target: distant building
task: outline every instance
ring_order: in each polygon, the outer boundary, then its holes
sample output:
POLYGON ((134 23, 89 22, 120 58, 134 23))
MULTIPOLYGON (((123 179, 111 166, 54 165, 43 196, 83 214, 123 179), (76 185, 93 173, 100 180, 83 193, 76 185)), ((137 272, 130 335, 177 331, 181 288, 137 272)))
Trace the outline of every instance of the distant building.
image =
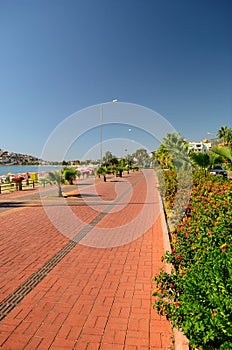
POLYGON ((212 147, 211 142, 189 142, 189 150, 191 150, 195 152, 208 152, 211 148, 212 147))

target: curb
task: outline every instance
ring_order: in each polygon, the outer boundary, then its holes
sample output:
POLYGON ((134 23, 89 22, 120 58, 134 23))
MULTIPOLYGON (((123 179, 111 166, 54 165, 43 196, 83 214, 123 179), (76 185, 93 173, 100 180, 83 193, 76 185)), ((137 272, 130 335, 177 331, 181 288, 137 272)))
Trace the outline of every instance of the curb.
MULTIPOLYGON (((168 228, 164 212, 164 208, 162 199, 160 193, 160 191, 158 190, 158 200, 160 208, 161 226, 162 226, 163 236, 163 241, 164 251, 168 251, 171 252, 171 248, 169 234, 168 228)), ((174 338, 174 342, 175 350, 189 350, 189 342, 185 335, 180 331, 172 326, 172 330, 174 338)), ((168 273, 172 272, 171 271, 171 265, 169 264, 165 264, 165 271, 168 273)), ((156 178, 156 185, 157 189, 159 189, 159 186, 157 177, 155 174, 156 178)))

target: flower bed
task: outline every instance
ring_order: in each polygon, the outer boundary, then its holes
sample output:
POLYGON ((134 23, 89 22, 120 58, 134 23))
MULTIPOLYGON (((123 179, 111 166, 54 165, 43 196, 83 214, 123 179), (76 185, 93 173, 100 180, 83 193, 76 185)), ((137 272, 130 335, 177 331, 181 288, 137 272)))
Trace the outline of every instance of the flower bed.
POLYGON ((156 287, 153 293, 155 300, 154 306, 160 314, 165 315, 172 322, 173 326, 182 330, 189 340, 192 348, 209 349, 232 349, 232 230, 231 226, 232 218, 232 182, 218 177, 204 176, 200 173, 194 173, 192 196, 186 213, 183 219, 172 232, 172 251, 162 258, 173 266, 171 275, 162 271, 154 279, 156 287))

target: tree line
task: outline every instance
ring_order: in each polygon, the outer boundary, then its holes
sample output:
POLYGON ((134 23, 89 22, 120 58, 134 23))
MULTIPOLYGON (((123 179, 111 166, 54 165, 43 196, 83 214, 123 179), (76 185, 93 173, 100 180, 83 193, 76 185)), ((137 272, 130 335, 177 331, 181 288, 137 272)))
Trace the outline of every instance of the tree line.
POLYGON ((230 170, 232 169, 232 129, 225 126, 223 126, 217 131, 218 140, 218 144, 214 146, 207 152, 194 152, 193 150, 189 150, 189 143, 182 137, 178 134, 175 133, 169 134, 164 138, 162 143, 158 149, 154 154, 154 157, 161 167, 171 169, 175 168, 175 161, 181 163, 181 162, 187 164, 189 161, 195 167, 202 168, 200 169, 206 170, 213 167, 216 164, 224 164, 225 167, 230 170))
MULTIPOLYGON (((202 169, 205 171, 217 164, 224 164, 228 169, 232 170, 232 129, 226 126, 222 126, 217 133, 219 144, 213 147, 207 152, 195 152, 189 150, 189 143, 177 133, 167 134, 158 149, 149 154, 147 150, 143 148, 137 149, 135 153, 131 154, 127 154, 124 158, 118 158, 109 151, 105 153, 102 164, 95 169, 95 173, 98 177, 102 177, 105 182, 108 174, 112 174, 121 177, 124 172, 134 171, 139 169, 139 167, 153 167, 157 164, 163 168, 172 169, 180 168, 185 169, 194 166, 202 169)), ((66 166, 61 171, 53 172, 49 172, 47 176, 39 180, 44 185, 48 183, 57 185, 58 190, 58 196, 63 196, 61 186, 66 182, 73 184, 77 177, 80 177, 80 172, 74 167, 66 166)))

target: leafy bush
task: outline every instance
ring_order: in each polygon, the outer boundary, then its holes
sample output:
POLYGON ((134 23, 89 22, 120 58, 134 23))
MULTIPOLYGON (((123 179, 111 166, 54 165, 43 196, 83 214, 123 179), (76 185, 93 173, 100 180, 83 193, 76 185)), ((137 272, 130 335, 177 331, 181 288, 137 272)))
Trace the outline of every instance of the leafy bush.
POLYGON ((160 314, 166 315, 175 327, 183 330, 193 348, 208 349, 232 349, 232 229, 231 225, 232 219, 232 205, 231 201, 232 183, 219 177, 204 176, 200 173, 195 173, 191 199, 186 213, 183 219, 172 232, 172 251, 166 253, 163 259, 168 263, 172 263, 172 270, 170 274, 161 271, 154 279, 156 287, 153 293, 155 300, 154 306, 160 314))
POLYGON ((78 173, 76 169, 72 167, 68 167, 70 168, 63 168, 62 170, 62 174, 65 180, 71 185, 73 185, 73 181, 75 181, 78 173))
POLYGON ((159 171, 159 176, 160 192, 164 202, 166 210, 168 210, 172 208, 174 203, 175 198, 177 189, 177 174, 175 170, 173 169, 169 169, 164 171, 163 170, 162 175, 159 171))

